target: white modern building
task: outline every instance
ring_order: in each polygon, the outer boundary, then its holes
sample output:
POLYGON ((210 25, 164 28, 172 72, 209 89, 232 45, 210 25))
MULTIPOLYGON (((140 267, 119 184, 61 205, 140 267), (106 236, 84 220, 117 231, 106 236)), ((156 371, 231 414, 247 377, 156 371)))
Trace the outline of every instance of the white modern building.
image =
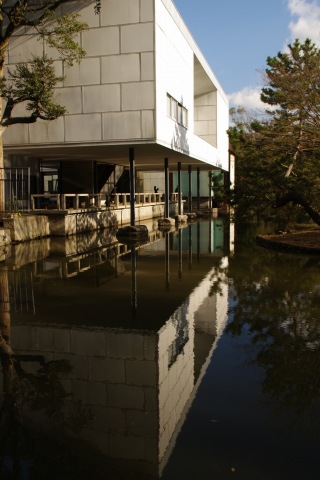
MULTIPOLYGON (((137 191, 153 191, 154 184, 164 191, 164 159, 170 172, 170 191, 177 187, 174 172, 197 172, 200 179, 201 196, 208 196, 208 171, 219 170, 227 172, 229 168, 228 147, 228 101, 223 90, 176 8, 172 0, 102 0, 100 13, 95 15, 92 0, 66 4, 61 11, 77 11, 90 28, 79 36, 86 55, 80 64, 67 69, 53 51, 46 52, 55 59, 57 73, 66 77, 56 91, 56 99, 67 108, 67 114, 54 121, 12 126, 6 131, 4 138, 7 167, 31 167, 31 193, 69 193, 111 191, 117 188, 126 188, 125 180, 121 185, 120 177, 129 166, 129 150, 134 155, 137 191)), ((33 31, 21 29, 11 42, 8 53, 8 65, 11 70, 18 61, 24 61, 33 54, 41 54, 44 47, 35 37, 33 31)))

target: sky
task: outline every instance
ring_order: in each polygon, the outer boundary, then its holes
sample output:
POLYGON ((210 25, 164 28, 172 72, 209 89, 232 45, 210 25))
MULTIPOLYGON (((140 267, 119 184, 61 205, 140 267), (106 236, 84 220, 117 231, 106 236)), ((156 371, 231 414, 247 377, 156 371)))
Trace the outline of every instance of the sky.
POLYGON ((320 0, 173 0, 193 37, 201 50, 222 87, 229 99, 230 106, 242 106, 249 109, 263 108, 260 101, 261 73, 266 67, 266 60, 268 56, 276 56, 279 51, 284 51, 287 45, 297 38, 302 42, 308 37, 320 48, 320 0))

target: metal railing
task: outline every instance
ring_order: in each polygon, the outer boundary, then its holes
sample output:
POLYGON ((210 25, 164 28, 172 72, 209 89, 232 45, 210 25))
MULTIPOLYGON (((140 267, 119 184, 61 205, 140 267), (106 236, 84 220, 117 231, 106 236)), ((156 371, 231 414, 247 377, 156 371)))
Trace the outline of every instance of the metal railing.
POLYGON ((19 211, 30 210, 30 167, 10 168, 6 167, 3 168, 0 176, 0 180, 3 184, 5 211, 10 212, 15 212, 19 211))
MULTIPOLYGON (((130 205, 130 193, 118 193, 110 195, 105 193, 101 194, 75 193, 67 193, 65 194, 35 194, 31 195, 31 207, 32 211, 41 210, 60 210, 65 211, 70 210, 97 209, 117 208, 128 208, 130 205)), ((144 192, 146 193, 135 193, 135 205, 143 205, 164 203, 164 193, 144 192)), ((171 193, 169 196, 169 200, 173 202, 178 201, 178 193, 171 193)))

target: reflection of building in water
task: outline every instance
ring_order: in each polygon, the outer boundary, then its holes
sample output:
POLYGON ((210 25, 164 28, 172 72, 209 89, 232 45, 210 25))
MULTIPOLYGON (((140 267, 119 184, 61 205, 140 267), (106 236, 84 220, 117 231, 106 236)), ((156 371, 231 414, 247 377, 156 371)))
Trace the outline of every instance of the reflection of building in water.
POLYGON ((166 461, 177 434, 203 375, 208 361, 225 324, 227 308, 227 284, 222 284, 222 291, 215 291, 216 271, 214 267, 183 303, 171 316, 158 332, 131 329, 124 330, 112 328, 77 328, 64 325, 60 327, 52 326, 16 324, 12 326, 12 346, 17 353, 44 355, 47 360, 66 359, 72 366, 72 372, 64 374, 63 384, 73 403, 79 402, 91 411, 90 423, 79 433, 79 438, 93 445, 108 458, 131 464, 141 472, 158 477, 166 461))
POLYGON ((174 440, 177 435, 203 376, 212 353, 223 330, 227 319, 227 310, 228 292, 226 282, 221 287, 221 292, 211 293, 213 284, 216 279, 215 269, 212 269, 203 280, 193 291, 186 301, 170 318, 159 333, 158 353, 159 385, 159 420, 160 424, 159 437, 159 454, 160 472, 164 465, 174 440))

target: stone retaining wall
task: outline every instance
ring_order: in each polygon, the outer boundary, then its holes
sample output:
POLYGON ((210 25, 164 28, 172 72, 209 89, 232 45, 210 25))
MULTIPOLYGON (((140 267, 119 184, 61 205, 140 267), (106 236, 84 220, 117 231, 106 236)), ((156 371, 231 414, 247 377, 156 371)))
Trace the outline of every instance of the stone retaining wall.
MULTIPOLYGON (((21 242, 48 236, 66 236, 91 231, 130 224, 130 208, 121 208, 110 210, 93 210, 69 212, 55 211, 45 215, 40 214, 34 215, 25 215, 4 219, 4 227, 8 232, 9 242, 21 242)), ((164 216, 164 204, 145 205, 135 207, 136 222, 140 223, 147 219, 158 218, 164 216)), ((177 202, 171 202, 169 212, 173 216, 177 214, 178 206, 177 202)))

